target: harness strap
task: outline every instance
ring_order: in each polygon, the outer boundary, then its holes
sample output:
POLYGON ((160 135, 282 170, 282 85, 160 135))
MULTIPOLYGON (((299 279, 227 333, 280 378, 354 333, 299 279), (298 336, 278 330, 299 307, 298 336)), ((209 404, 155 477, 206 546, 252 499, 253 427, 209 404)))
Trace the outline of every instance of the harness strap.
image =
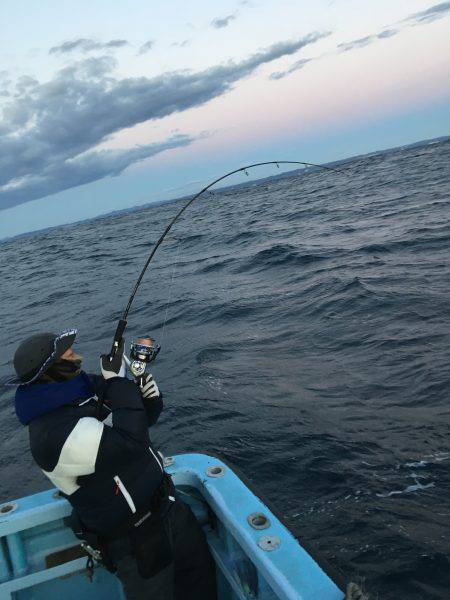
POLYGON ((149 505, 139 510, 129 519, 122 524, 107 535, 101 535, 85 528, 75 509, 67 519, 66 523, 72 530, 76 536, 82 541, 81 546, 88 554, 88 558, 86 566, 88 577, 91 581, 92 577, 93 562, 100 563, 110 572, 115 573, 117 569, 114 563, 108 553, 108 543, 127 536, 134 528, 138 528, 150 518, 156 519, 160 519, 164 518, 175 499, 173 495, 174 487, 170 475, 164 472, 163 481, 154 493, 149 505))

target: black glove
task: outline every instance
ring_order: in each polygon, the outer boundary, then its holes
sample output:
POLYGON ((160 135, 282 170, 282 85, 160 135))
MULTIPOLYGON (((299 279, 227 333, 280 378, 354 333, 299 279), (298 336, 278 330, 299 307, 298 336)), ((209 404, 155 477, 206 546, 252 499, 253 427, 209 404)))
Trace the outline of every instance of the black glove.
POLYGON ((109 355, 101 355, 100 360, 101 371, 105 381, 114 377, 125 377, 125 362, 123 357, 124 355, 124 342, 123 337, 120 343, 113 358, 109 355))

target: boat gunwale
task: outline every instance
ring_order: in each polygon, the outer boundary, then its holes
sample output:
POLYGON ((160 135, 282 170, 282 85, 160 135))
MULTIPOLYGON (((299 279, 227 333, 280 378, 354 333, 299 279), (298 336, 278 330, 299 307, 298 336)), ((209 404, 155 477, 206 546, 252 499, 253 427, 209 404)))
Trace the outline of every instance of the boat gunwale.
MULTIPOLYGON (((235 539, 265 580, 282 598, 291 599, 313 598, 322 591, 327 598, 339 599, 344 597, 345 584, 339 574, 333 571, 329 564, 307 548, 305 544, 295 536, 276 509, 267 502, 251 481, 229 462, 211 454, 186 453, 173 456, 173 463, 166 466, 166 471, 182 484, 187 483, 198 489, 231 536, 235 539), (266 552, 258 545, 262 536, 269 534, 278 535, 282 545, 273 552, 266 552), (255 512, 263 512, 270 520, 270 526, 264 530, 254 529, 248 521, 248 515, 255 512), (221 465, 225 471, 222 477, 211 476, 207 469, 221 465), (237 497, 241 496, 241 504, 233 502, 233 494, 237 497), (228 470, 231 476, 226 477, 228 470)), ((0 536, 4 537, 37 526, 61 519, 70 514, 71 506, 66 499, 58 495, 55 488, 16 500, 17 509, 0 517, 0 536)))

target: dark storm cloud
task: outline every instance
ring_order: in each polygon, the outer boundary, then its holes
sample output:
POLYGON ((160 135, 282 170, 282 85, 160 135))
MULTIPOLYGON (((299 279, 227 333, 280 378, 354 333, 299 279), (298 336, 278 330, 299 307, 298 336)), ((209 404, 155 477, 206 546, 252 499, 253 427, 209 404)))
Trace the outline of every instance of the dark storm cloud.
POLYGON ((149 40, 143 44, 139 47, 138 54, 141 55, 146 53, 153 48, 155 42, 153 41, 155 40, 149 40))
POLYGON ((224 17, 216 18, 211 21, 211 26, 217 29, 224 28, 228 26, 232 21, 236 19, 236 13, 233 13, 229 15, 224 17))
POLYGON ((192 142, 192 138, 178 135, 164 142, 120 151, 95 151, 95 147, 120 131, 146 121, 160 119, 171 114, 200 106, 232 89, 235 83, 251 74, 260 66, 293 53, 321 38, 324 34, 315 32, 297 40, 278 43, 266 48, 239 62, 230 62, 198 72, 169 72, 152 78, 144 77, 116 78, 112 73, 117 62, 110 56, 86 59, 60 70, 49 82, 25 86, 24 92, 16 99, 4 103, 0 133, 0 207, 5 208, 121 172, 131 164, 167 149, 185 145, 192 142))
POLYGON ((61 44, 50 48, 49 54, 65 54, 73 52, 79 52, 86 53, 94 51, 101 51, 120 48, 128 45, 128 41, 121 39, 114 39, 107 42, 102 42, 89 38, 79 38, 74 40, 64 42, 61 44))
POLYGON ((436 4, 425 10, 418 12, 412 14, 405 19, 404 22, 411 24, 431 23, 446 16, 450 11, 450 2, 441 2, 443 3, 436 4))

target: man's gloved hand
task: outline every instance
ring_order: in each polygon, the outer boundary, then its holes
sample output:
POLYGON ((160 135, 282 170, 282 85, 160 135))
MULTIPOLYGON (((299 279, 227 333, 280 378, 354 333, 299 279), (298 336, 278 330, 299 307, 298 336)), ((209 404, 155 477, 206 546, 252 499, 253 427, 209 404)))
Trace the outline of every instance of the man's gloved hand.
POLYGON ((101 371, 105 381, 114 377, 125 377, 125 362, 123 358, 124 352, 124 342, 123 337, 113 358, 111 359, 110 355, 101 355, 100 360, 101 371))
POLYGON ((140 378, 139 385, 143 398, 150 399, 157 399, 160 395, 160 393, 157 385, 151 374, 146 374, 140 378))

